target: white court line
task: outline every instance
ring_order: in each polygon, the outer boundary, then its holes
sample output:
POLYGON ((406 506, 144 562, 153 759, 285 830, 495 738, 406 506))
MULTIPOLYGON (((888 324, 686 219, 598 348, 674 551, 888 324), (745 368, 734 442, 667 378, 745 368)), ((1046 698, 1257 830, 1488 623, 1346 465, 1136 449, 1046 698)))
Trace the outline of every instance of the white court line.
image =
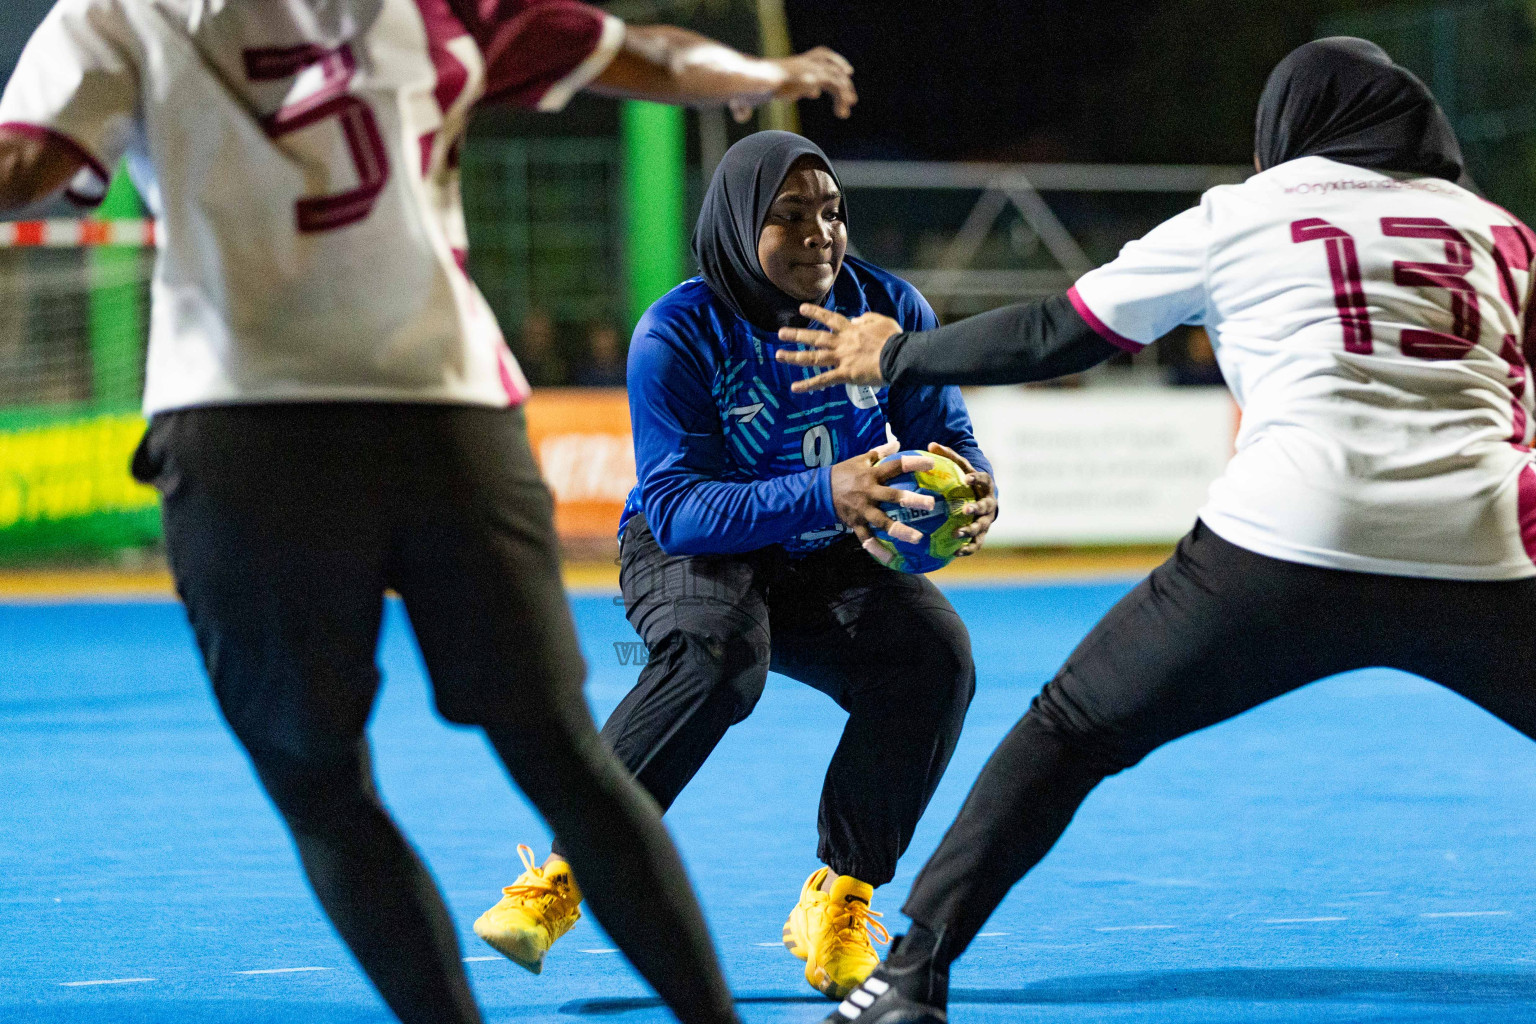
POLYGON ((592 949, 585 949, 578 951, 587 954, 611 954, 621 952, 617 949, 613 948, 596 948, 592 949))
POLYGON ((118 985, 153 982, 157 980, 153 978, 123 978, 117 979, 88 980, 59 983, 59 987, 79 987, 109 985, 118 985))
POLYGON ((1180 926, 1163 924, 1146 924, 1142 925, 1109 926, 1097 927, 1093 930, 1100 932, 1137 931, 1172 930, 1180 926))
POLYGON ((481 956, 477 957, 469 957, 463 958, 463 962, 469 963, 478 962, 485 962, 499 960, 504 958, 498 956, 481 956))
POLYGON ((995 932, 986 932, 978 933, 976 937, 997 937, 1009 935, 1011 933, 1004 931, 999 931, 995 932))
POLYGON ((1334 922, 1348 920, 1342 916, 1320 916, 1318 917, 1292 918, 1276 919, 1264 919, 1263 924, 1289 924, 1312 923, 1334 922))
POLYGON ((754 944, 756 947, 779 947, 784 944, 781 942, 759 942, 754 944))
POLYGON ((1508 916, 1511 912, 1500 910, 1493 910, 1489 911, 1468 911, 1423 913, 1418 916, 1422 918, 1457 918, 1499 916, 1508 916))
POLYGON ((234 972, 239 975, 269 975, 311 972, 329 971, 334 969, 328 967, 314 966, 297 967, 247 970, 234 972))

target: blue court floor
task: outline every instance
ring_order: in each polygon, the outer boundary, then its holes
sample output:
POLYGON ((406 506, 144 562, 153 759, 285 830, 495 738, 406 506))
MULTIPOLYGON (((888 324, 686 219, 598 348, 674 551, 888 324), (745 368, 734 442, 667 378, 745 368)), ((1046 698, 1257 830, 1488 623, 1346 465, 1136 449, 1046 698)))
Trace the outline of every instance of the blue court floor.
MULTIPOLYGON (((954 1022, 1536 1021, 1536 746, 1458 698, 1411 677, 1377 671, 1327 681, 1167 748, 1093 794, 1062 843, 1007 901, 955 971, 954 1022)), ((390 1019, 315 907, 282 831, 212 709, 179 606, 140 603, 0 606, 0 1022, 136 1024, 360 1024, 390 1019)), ((585 921, 552 954, 542 978, 528 975, 477 943, 469 925, 517 872, 516 842, 547 848, 545 832, 505 779, 479 736, 436 720, 402 614, 392 607, 381 657, 388 677, 373 728, 382 793, 434 869, 459 924, 470 975, 490 1021, 553 1024, 587 1017, 632 1024, 669 1020, 600 931, 585 921)), ((842 716, 824 696, 776 678, 755 716, 732 733, 668 819, 695 877, 748 1024, 811 1024, 830 1010, 777 941, 782 921, 814 859, 816 795, 842 716)), ((954 589, 951 595, 973 631, 981 685, 960 749, 896 881, 875 898, 896 932, 902 896, 991 749, 1075 642, 1127 587, 1126 583, 954 589)), ((638 674, 613 645, 634 639, 611 596, 585 596, 574 601, 592 669, 590 699, 601 717, 638 674)))

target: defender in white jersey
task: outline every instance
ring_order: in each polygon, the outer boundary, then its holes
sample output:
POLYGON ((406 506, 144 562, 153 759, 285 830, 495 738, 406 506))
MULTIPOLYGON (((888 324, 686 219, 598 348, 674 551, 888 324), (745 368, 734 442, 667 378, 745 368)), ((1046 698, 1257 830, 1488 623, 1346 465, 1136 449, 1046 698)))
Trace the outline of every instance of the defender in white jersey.
POLYGON ((1340 37, 1305 45, 1275 68, 1259 104, 1254 178, 1207 192, 1199 206, 1163 224, 1053 300, 1007 308, 932 332, 906 333, 879 317, 843 318, 808 307, 831 331, 784 331, 808 350, 781 352, 783 361, 832 369, 801 384, 806 390, 841 383, 1009 383, 1080 371, 1123 350, 1136 351, 1181 324, 1203 324, 1244 416, 1236 454, 1174 556, 1116 606, 1084 640, 989 761, 959 817, 915 884, 904 911, 916 922, 886 962, 827 1022, 881 1024, 943 1021, 949 967, 1009 890, 1050 848, 1094 785, 1165 743, 1328 675, 1373 665, 1399 668, 1444 684, 1536 738, 1536 499, 1529 364, 1536 323, 1536 233, 1468 188, 1455 135, 1426 88, 1372 43, 1340 37))
POLYGON ((374 661, 386 588, 403 596, 445 718, 483 728, 511 773, 566 845, 592 908, 617 943, 683 1020, 723 1024, 736 1018, 698 907, 656 809, 600 743, 581 691, 584 669, 560 581, 551 503, 530 452, 520 409, 528 388, 467 268, 457 166, 467 120, 477 101, 504 101, 556 112, 580 89, 673 102, 729 103, 742 115, 764 100, 830 94, 844 117, 855 100, 847 62, 825 48, 779 62, 753 59, 679 28, 634 28, 575 0, 61 0, 35 33, 0 101, 0 209, 37 200, 64 186, 85 203, 102 196, 110 168, 124 155, 156 218, 159 239, 145 403, 153 421, 133 468, 161 489, 169 558, 224 714, 289 828, 320 902, 393 1011, 405 1022, 478 1022, 451 919, 428 873, 386 813, 373 788, 364 731, 380 681, 374 661))
POLYGON ((1273 166, 1242 184, 1213 188, 1197 206, 1126 246, 1117 260, 1084 276, 1068 295, 1078 311, 1106 340, 1134 352, 1182 323, 1202 324, 1211 337, 1221 370, 1243 412, 1236 454, 1198 515, 1219 536, 1249 550, 1291 562, 1403 576, 1477 580, 1519 579, 1536 575, 1536 471, 1531 470, 1532 395, 1527 387, 1524 318, 1530 310, 1534 234, 1514 217, 1449 180, 1355 166, 1309 155, 1273 166))

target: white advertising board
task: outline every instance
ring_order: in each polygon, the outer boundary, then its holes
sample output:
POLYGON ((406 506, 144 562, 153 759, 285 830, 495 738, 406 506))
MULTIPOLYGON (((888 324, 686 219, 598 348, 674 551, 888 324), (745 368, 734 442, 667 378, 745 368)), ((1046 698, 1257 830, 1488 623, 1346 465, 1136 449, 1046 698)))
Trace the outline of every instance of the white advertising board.
POLYGON ((1189 530, 1212 482, 1220 475, 1232 453, 1239 412, 1225 388, 1096 387, 1083 389, 998 388, 967 390, 966 398, 980 445, 994 465, 1001 511, 988 539, 994 544, 1041 545, 1171 543, 1189 530))

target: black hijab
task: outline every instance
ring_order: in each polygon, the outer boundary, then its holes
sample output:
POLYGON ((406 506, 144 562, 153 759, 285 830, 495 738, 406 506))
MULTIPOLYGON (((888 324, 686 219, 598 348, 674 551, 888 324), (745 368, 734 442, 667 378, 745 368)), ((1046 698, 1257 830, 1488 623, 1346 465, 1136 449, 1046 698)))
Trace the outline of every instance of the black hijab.
POLYGON ((1364 168, 1414 173, 1466 183, 1461 151, 1451 125, 1426 85, 1408 70, 1393 63, 1385 51, 1367 40, 1340 36, 1304 44, 1290 53, 1271 73, 1259 102, 1254 146, 1262 170, 1290 160, 1313 155, 1364 168))
POLYGON ((808 155, 820 161, 836 182, 837 176, 823 150, 803 137, 786 131, 760 131, 737 142, 727 152, 715 172, 702 206, 693 240, 693 250, 708 286, 731 310, 760 329, 771 332, 800 322, 799 301, 776 288, 764 273, 758 257, 758 243, 766 217, 793 163, 808 155))

